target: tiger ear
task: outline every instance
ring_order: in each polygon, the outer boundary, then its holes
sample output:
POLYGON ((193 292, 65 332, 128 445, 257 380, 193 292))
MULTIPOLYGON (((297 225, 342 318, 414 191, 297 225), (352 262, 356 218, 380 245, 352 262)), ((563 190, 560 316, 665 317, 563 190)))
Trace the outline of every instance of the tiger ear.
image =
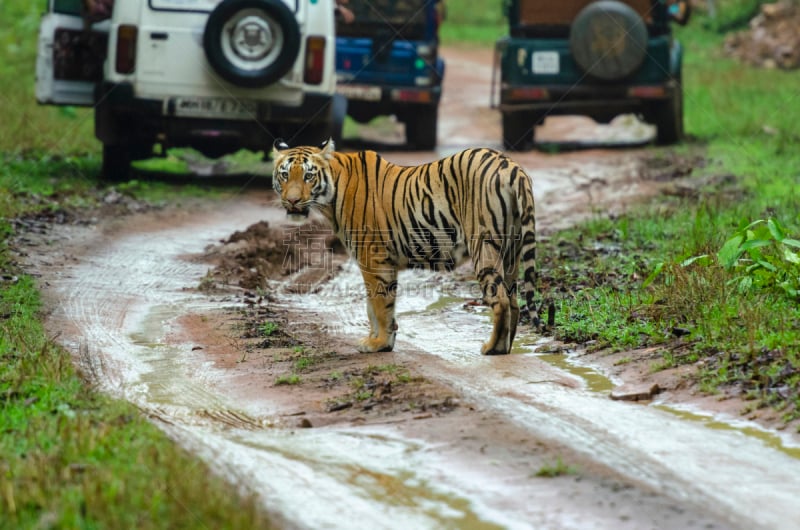
POLYGON ((272 159, 275 160, 280 153, 280 152, 289 148, 288 144, 281 138, 276 138, 273 144, 272 159))
POLYGON ((333 159, 333 155, 335 150, 335 143, 332 138, 330 138, 323 142, 320 146, 321 151, 321 155, 327 160, 333 159))

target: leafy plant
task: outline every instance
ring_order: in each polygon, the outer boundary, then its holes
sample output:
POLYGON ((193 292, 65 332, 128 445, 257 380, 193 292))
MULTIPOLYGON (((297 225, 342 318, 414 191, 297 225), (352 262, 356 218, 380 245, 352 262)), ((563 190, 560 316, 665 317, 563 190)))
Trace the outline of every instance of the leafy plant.
POLYGON ((279 327, 275 322, 270 321, 266 321, 259 327, 259 331, 261 335, 267 337, 271 336, 278 331, 279 327))
MULTIPOLYGON (((736 274, 728 283, 736 286, 739 292, 744 293, 752 289, 777 288, 793 299, 800 296, 800 240, 788 237, 785 229, 777 218, 755 220, 737 230, 722 246, 716 255, 716 263, 727 271, 736 274)), ((705 254, 690 258, 683 262, 683 267, 695 264, 710 265, 714 262, 709 255, 705 254)))

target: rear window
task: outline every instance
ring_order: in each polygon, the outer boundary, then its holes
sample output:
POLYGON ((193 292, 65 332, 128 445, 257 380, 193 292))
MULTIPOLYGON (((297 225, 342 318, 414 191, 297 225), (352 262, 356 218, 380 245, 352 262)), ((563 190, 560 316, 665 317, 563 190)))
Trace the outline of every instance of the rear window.
POLYGON ((53 3, 53 11, 56 13, 72 15, 80 15, 82 11, 82 0, 55 0, 53 3))
POLYGON ((377 35, 389 33, 405 40, 424 40, 426 36, 426 28, 429 21, 427 17, 433 13, 430 0, 350 0, 344 5, 352 11, 355 17, 352 23, 337 22, 337 34, 341 36, 358 37, 372 37, 377 35))
MULTIPOLYGON (((590 4, 593 0, 561 0, 557 2, 548 2, 540 0, 519 0, 519 20, 521 25, 528 26, 548 26, 569 25, 583 8, 590 4)), ((651 0, 623 0, 632 8, 648 23, 652 22, 652 5, 651 0)))

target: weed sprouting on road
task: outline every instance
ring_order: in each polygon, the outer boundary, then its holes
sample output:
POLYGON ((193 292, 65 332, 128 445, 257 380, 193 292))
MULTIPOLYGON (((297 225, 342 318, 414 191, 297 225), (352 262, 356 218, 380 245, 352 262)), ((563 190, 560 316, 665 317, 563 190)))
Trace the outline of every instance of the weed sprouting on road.
POLYGON ((535 477, 546 478, 553 478, 566 475, 574 475, 578 473, 578 469, 565 463, 559 455, 554 463, 544 465, 537 470, 534 475, 535 477))

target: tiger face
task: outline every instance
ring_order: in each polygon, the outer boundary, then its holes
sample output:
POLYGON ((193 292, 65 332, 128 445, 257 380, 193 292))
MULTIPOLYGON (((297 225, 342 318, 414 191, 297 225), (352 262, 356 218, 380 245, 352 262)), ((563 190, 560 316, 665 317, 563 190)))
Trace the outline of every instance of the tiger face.
POLYGON ((281 140, 277 140, 273 146, 273 159, 274 163, 273 178, 273 189, 280 194, 281 202, 290 217, 302 219, 307 217, 311 208, 328 205, 333 199, 334 189, 331 179, 329 161, 333 158, 334 148, 334 142, 330 139, 319 147, 301 147, 291 148, 281 140))

